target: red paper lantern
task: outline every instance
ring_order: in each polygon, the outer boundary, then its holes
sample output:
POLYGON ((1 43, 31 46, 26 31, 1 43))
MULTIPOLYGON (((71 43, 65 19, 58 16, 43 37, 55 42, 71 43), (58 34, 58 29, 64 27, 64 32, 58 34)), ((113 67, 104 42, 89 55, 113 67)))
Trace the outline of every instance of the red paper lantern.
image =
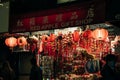
POLYGON ((79 33, 76 29, 73 33, 73 40, 76 42, 78 42, 80 37, 79 33))
POLYGON ((55 34, 52 34, 51 32, 49 39, 49 41, 53 42, 55 39, 55 34))
POLYGON ((6 39, 5 42, 5 43, 8 47, 12 48, 16 46, 17 46, 17 39, 13 37, 10 37, 6 39))
POLYGON ((92 37, 92 31, 91 30, 88 30, 84 31, 83 35, 82 33, 83 37, 90 38, 92 37))
POLYGON ((19 46, 23 46, 27 44, 27 41, 25 37, 19 37, 17 40, 17 42, 19 46))
POLYGON ((94 30, 92 34, 93 35, 93 39, 94 38, 97 40, 105 40, 108 36, 108 31, 106 29, 100 28, 98 28, 94 30))

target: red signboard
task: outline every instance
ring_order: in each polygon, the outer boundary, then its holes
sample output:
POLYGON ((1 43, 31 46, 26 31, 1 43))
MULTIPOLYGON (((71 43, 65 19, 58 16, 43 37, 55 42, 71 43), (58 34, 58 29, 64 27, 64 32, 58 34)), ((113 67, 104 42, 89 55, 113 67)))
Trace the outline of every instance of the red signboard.
POLYGON ((10 32, 26 32, 33 31, 46 30, 62 28, 77 26, 89 24, 99 23, 100 22, 104 22, 105 18, 105 2, 99 1, 101 2, 90 2, 83 5, 78 4, 61 8, 56 8, 58 9, 44 11, 36 13, 28 14, 17 17, 11 18, 10 25, 10 29, 9 27, 10 32))

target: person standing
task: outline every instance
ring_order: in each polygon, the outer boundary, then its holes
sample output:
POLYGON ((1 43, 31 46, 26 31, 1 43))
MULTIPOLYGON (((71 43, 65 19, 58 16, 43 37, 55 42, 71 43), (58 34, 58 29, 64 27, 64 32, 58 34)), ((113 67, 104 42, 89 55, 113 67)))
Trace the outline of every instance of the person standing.
POLYGON ((42 71, 43 70, 39 67, 38 66, 36 60, 36 58, 32 58, 31 61, 32 68, 31 69, 30 76, 29 80, 43 80, 42 71))
POLYGON ((15 80, 15 73, 13 69, 11 67, 9 62, 8 61, 4 61, 6 62, 3 62, 2 69, 1 67, 0 75, 3 79, 4 80, 15 80))
POLYGON ((108 54, 108 56, 107 54, 105 58, 106 62, 106 63, 101 70, 101 73, 100 71, 102 78, 102 80, 116 80, 115 66, 116 60, 116 56, 113 54, 108 54))

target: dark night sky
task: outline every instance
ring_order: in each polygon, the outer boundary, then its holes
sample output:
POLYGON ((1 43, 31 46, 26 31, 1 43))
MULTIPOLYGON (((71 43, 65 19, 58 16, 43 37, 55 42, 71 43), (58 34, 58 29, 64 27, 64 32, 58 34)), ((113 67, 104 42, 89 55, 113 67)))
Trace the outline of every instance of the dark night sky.
POLYGON ((11 13, 18 13, 18 14, 22 13, 26 13, 34 11, 43 10, 53 8, 56 6, 56 0, 15 0, 10 2, 10 7, 11 13))
POLYGON ((80 2, 80 3, 83 2, 88 1, 92 1, 90 0, 76 0, 76 1, 63 4, 58 5, 57 2, 57 0, 11 0, 10 3, 10 9, 11 13, 19 14, 23 13, 27 13, 35 11, 45 10, 49 9, 56 8, 59 6, 69 5, 70 4, 80 2))

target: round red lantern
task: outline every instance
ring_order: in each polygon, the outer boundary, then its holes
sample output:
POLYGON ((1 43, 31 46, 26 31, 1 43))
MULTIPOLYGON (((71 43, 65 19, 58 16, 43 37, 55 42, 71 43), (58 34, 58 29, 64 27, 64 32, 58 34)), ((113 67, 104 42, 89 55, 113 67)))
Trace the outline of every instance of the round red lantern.
POLYGON ((17 46, 17 39, 13 37, 10 37, 6 39, 5 42, 5 43, 8 47, 12 48, 16 46, 17 46))
POLYGON ((19 46, 23 46, 27 44, 27 42, 26 38, 22 36, 23 37, 19 37, 17 40, 17 42, 19 46))
POLYGON ((91 38, 92 36, 92 31, 91 30, 88 30, 84 31, 82 35, 83 35, 83 37, 87 38, 91 38))
POLYGON ((106 29, 100 28, 98 28, 94 30, 92 34, 93 35, 93 39, 94 38, 97 40, 105 40, 108 36, 108 31, 106 29))
POLYGON ((73 33, 73 40, 76 42, 78 42, 80 37, 79 33, 76 29, 73 33))

